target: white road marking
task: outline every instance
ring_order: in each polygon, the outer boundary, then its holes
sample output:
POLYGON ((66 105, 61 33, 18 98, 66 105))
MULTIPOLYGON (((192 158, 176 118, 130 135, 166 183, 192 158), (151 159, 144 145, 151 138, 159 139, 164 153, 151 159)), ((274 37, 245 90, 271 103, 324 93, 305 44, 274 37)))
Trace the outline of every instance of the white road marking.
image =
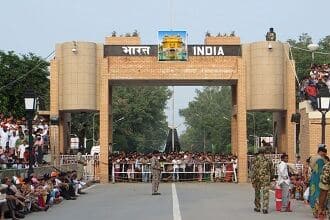
POLYGON ((182 220, 180 211, 179 202, 176 190, 175 184, 173 182, 172 184, 172 193, 173 209, 173 220, 182 220))
POLYGON ((92 185, 82 190, 83 191, 87 191, 95 187, 97 185, 95 184, 93 185, 92 185))

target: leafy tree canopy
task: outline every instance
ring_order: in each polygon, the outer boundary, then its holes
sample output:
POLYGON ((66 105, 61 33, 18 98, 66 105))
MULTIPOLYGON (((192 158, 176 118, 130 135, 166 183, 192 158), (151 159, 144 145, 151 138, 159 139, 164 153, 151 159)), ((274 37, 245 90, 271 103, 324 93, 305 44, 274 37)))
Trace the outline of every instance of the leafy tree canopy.
MULTIPOLYGON (((159 150, 163 148, 165 144, 168 129, 164 110, 166 106, 166 103, 171 94, 167 87, 154 87, 149 86, 145 87, 113 87, 113 104, 112 108, 113 112, 113 151, 127 151, 150 152, 155 149, 159 150)), ((72 114, 72 133, 79 135, 81 142, 85 136, 91 139, 93 135, 93 120, 94 122, 94 136, 95 140, 98 140, 99 132, 99 120, 98 113, 81 113, 81 114, 72 114)), ((92 142, 88 141, 88 148, 90 148, 92 142)))
POLYGON ((231 91, 230 87, 204 87, 204 90, 196 90, 196 96, 192 102, 190 102, 188 107, 180 110, 180 115, 184 117, 187 128, 185 133, 181 135, 180 139, 183 150, 198 151, 217 151, 226 152, 228 151, 227 147, 230 142, 230 134, 231 96, 231 91))
POLYGON ((28 88, 32 88, 36 93, 43 108, 47 108, 49 101, 49 81, 47 77, 49 73, 48 69, 49 63, 41 58, 31 53, 22 55, 18 55, 11 51, 7 52, 0 51, 0 111, 8 115, 12 115, 17 117, 21 117, 25 115, 24 98, 24 93, 28 88))
POLYGON ((171 94, 167 87, 115 87, 113 91, 113 101, 114 141, 114 149, 117 150, 149 152, 153 150, 162 148, 165 144, 167 132, 167 124, 164 109, 165 109, 167 100, 169 99, 171 94))
MULTIPOLYGON (((180 110, 180 115, 186 118, 185 119, 187 128, 184 134, 181 135, 180 139, 183 150, 196 151, 203 151, 226 154, 231 152, 231 100, 232 96, 230 87, 204 87, 203 90, 197 90, 195 99, 191 102, 190 102, 188 107, 180 110)), ((272 116, 270 112, 255 112, 253 113, 248 113, 247 118, 248 133, 247 136, 251 148, 254 144, 254 137, 271 136, 273 135, 272 128, 272 116)))
POLYGON ((319 49, 315 52, 314 57, 314 61, 313 63, 312 57, 312 53, 308 50, 307 46, 313 42, 312 37, 307 34, 308 33, 302 33, 298 38, 298 40, 293 39, 289 39, 287 42, 292 46, 292 55, 295 62, 297 75, 300 81, 301 81, 303 77, 309 75, 310 69, 312 63, 321 64, 326 63, 330 63, 330 54, 324 54, 326 53, 330 53, 330 35, 326 36, 320 40, 317 44, 319 45, 319 49))

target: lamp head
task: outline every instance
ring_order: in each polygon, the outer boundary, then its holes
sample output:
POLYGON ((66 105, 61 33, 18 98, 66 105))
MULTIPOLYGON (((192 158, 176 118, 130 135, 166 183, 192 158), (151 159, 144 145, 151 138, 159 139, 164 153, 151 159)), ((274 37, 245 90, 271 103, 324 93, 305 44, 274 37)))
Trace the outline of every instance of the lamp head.
POLYGON ((317 109, 320 111, 329 111, 330 107, 330 97, 321 97, 323 96, 317 98, 317 109))
POLYGON ((306 47, 311 51, 316 51, 319 47, 319 45, 317 44, 312 44, 314 43, 310 44, 306 47))
POLYGON ((37 99, 35 93, 32 89, 28 89, 28 91, 27 89, 24 95, 25 107, 26 111, 34 112, 36 110, 37 104, 37 99))

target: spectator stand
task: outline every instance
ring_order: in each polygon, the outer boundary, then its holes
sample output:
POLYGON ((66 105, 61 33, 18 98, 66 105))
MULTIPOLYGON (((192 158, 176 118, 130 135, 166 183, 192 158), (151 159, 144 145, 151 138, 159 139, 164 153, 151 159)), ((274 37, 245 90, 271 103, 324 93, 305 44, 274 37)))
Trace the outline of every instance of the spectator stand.
POLYGON ((300 96, 300 101, 308 100, 312 106, 313 110, 316 110, 317 105, 316 101, 317 102, 316 98, 319 96, 323 96, 327 97, 330 96, 329 89, 330 91, 330 76, 329 78, 330 70, 330 64, 312 64, 310 70, 309 74, 304 77, 300 84, 299 92, 300 96))

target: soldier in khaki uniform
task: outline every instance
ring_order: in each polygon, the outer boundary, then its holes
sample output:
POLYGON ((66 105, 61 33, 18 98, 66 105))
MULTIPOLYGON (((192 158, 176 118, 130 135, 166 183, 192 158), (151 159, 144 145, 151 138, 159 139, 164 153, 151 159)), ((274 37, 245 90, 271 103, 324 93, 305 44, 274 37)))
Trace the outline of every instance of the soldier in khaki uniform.
POLYGON ((325 209, 327 198, 328 200, 328 194, 330 187, 330 162, 327 162, 323 167, 322 174, 321 172, 319 187, 320 187, 319 206, 319 214, 318 212, 319 219, 324 219, 326 215, 326 207, 325 209))
POLYGON ((275 33, 273 28, 270 28, 268 32, 266 34, 266 41, 276 41, 276 33, 275 33))
POLYGON ((162 194, 158 192, 159 183, 160 183, 161 166, 158 159, 159 153, 158 151, 154 151, 153 154, 153 156, 150 161, 151 162, 152 180, 152 195, 160 195, 162 194))
POLYGON ((256 212, 260 212, 261 210, 261 204, 262 202, 263 213, 266 214, 268 213, 269 203, 269 191, 272 179, 273 179, 274 175, 274 168, 272 163, 271 160, 267 159, 264 154, 265 153, 265 149, 264 148, 260 148, 259 150, 259 154, 258 154, 253 162, 252 167, 252 185, 255 190, 255 198, 254 202, 255 206, 254 211, 256 212))

